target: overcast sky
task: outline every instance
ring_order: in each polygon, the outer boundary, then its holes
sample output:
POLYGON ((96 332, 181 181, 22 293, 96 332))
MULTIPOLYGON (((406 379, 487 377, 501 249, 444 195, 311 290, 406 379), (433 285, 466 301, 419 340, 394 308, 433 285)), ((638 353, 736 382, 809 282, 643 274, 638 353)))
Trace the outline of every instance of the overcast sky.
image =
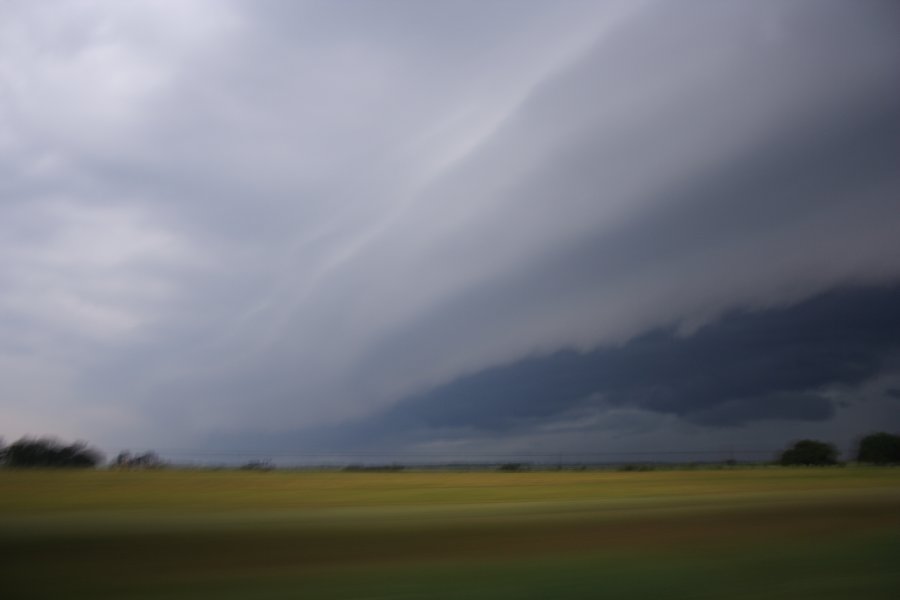
POLYGON ((846 446, 861 432, 900 428, 900 11, 893 0, 477 1, 60 1, 0 0, 0 433, 7 442, 29 433, 85 439, 106 449, 147 448, 226 452, 398 451, 409 452, 594 452, 777 447, 796 437, 821 436, 846 446))

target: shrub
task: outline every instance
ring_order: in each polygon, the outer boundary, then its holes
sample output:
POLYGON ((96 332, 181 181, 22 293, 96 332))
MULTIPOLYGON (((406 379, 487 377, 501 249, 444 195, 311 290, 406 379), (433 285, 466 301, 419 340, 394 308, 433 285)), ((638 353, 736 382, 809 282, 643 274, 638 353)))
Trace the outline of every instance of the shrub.
POLYGON ((778 460, 779 464, 787 466, 795 465, 812 466, 819 466, 834 465, 838 463, 838 453, 834 445, 820 441, 807 439, 796 442, 782 453, 778 460))
POLYGON ((857 454, 857 460, 861 462, 875 464, 896 464, 900 463, 900 435, 895 435, 884 432, 878 432, 864 437, 860 442, 857 454))
POLYGON ((656 466, 646 463, 627 463, 619 466, 617 470, 621 472, 641 472, 654 471, 656 466))
POLYGON ((112 463, 112 467, 121 468, 157 469, 165 467, 165 463, 155 452, 147 452, 142 454, 132 455, 130 452, 124 451, 119 453, 112 463))
POLYGON ((69 445, 64 445, 56 440, 48 439, 32 439, 24 438, 7 447, 3 453, 3 461, 6 466, 19 468, 42 467, 91 468, 97 466, 103 459, 102 454, 80 442, 69 445))
POLYGON ((390 465, 348 465, 343 468, 343 471, 348 472, 397 472, 406 469, 403 465, 392 464, 390 465))
POLYGON ((245 463, 239 468, 243 470, 258 471, 270 471, 274 469, 274 466, 272 462, 267 460, 255 460, 245 463))
POLYGON ((501 471, 513 472, 517 471, 526 470, 528 466, 522 463, 504 463, 497 468, 501 471))

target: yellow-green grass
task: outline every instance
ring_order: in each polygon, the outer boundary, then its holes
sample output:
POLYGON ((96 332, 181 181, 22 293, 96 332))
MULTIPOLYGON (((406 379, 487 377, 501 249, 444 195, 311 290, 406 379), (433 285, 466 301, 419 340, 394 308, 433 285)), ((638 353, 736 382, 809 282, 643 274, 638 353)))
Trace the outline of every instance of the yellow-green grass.
POLYGON ((900 590, 900 469, 849 468, 801 469, 776 468, 634 472, 409 472, 389 473, 193 471, 0 471, 0 597, 169 598, 562 598, 742 597, 894 598, 900 590))

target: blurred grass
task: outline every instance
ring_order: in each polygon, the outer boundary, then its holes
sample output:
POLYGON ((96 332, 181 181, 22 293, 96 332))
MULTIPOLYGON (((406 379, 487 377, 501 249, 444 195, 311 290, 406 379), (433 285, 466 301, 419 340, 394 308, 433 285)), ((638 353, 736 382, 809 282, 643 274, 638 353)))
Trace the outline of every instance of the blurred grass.
POLYGON ((0 598, 576 598, 725 597, 894 598, 900 591, 900 470, 851 467, 819 469, 773 468, 636 472, 414 472, 384 473, 193 471, 0 471, 0 598))

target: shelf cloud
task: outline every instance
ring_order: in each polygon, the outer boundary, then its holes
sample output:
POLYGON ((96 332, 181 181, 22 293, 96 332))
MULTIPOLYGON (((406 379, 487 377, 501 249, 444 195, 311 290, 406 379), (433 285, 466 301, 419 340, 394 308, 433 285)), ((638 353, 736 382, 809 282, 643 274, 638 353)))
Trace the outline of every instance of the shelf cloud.
POLYGON ((194 0, 176 3, 91 1, 51 7, 15 0, 0 6, 0 420, 5 438, 44 432, 87 438, 109 447, 296 448, 470 443, 479 448, 542 443, 590 449, 599 431, 614 432, 622 447, 650 432, 675 445, 679 426, 715 445, 723 436, 828 429, 847 437, 884 422, 896 402, 897 379, 900 182, 900 14, 895 3, 830 1, 544 2, 360 3, 194 0))

